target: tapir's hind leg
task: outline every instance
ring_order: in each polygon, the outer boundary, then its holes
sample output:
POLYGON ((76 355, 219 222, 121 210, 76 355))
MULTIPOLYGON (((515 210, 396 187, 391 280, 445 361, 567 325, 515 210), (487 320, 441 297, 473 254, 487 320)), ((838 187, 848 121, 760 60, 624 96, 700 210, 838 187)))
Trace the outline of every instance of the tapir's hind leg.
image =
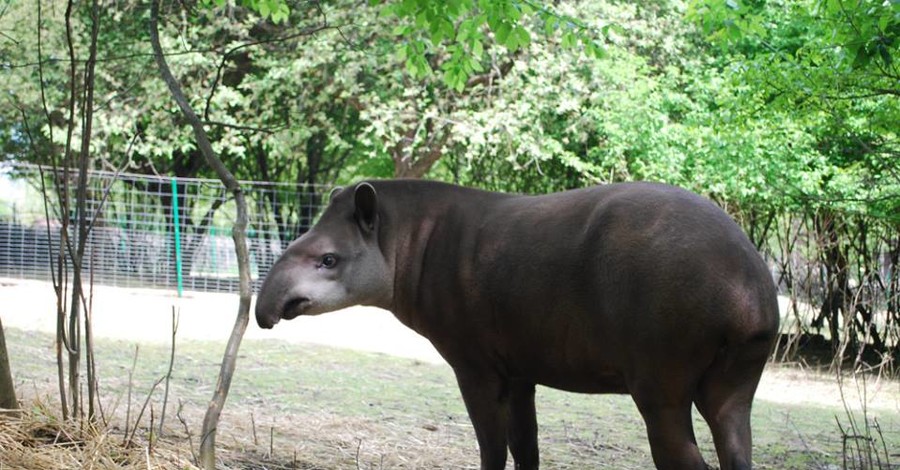
POLYGON ((722 470, 748 470, 752 468, 751 452, 752 444, 750 421, 752 399, 759 381, 771 347, 770 340, 761 339, 724 350, 717 357, 702 378, 699 385, 695 402, 699 411, 707 422, 711 430, 720 464, 722 470))

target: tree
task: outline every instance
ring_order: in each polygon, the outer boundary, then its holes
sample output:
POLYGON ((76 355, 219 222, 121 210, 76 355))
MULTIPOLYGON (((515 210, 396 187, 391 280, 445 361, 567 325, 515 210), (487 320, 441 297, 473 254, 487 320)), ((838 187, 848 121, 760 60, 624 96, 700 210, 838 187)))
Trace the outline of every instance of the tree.
POLYGON ((9 363, 9 358, 6 345, 5 336, 1 320, 0 323, 0 409, 18 409, 18 404, 9 363))
MULTIPOLYGON (((900 137, 895 124, 900 120, 900 74, 895 59, 900 49, 900 5, 895 2, 826 0, 822 1, 749 3, 700 0, 692 2, 689 17, 702 26, 710 41, 727 49, 739 118, 767 122, 770 129, 787 122, 798 130, 805 165, 784 168, 789 181, 782 190, 790 208, 804 213, 817 248, 807 255, 814 258, 823 281, 820 313, 812 325, 817 331, 827 325, 838 365, 847 350, 854 350, 854 364, 859 364, 868 347, 878 354, 887 354, 885 335, 895 335, 900 321, 896 298, 900 291, 894 279, 898 264, 893 256, 882 271, 877 260, 884 253, 900 253, 900 137), (870 293, 882 292, 888 300, 883 303, 870 293), (878 311, 887 311, 880 321, 878 311)), ((895 343, 892 352, 895 358, 900 350, 895 343)))

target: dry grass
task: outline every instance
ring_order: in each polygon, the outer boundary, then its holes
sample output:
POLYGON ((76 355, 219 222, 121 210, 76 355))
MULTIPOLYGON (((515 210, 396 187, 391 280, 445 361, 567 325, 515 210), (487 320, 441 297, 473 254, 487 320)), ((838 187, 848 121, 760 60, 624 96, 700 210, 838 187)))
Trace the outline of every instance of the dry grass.
MULTIPOLYGON (((429 424, 412 430, 406 425, 363 418, 352 418, 321 412, 311 415, 284 415, 279 426, 263 426, 246 419, 226 419, 220 424, 217 467, 225 470, 350 469, 373 469, 390 468, 413 469, 470 468, 477 450, 458 446, 462 434, 468 431, 468 423, 446 426, 429 424)), ((45 401, 35 399, 19 413, 0 411, 0 470, 13 469, 20 470, 91 469, 102 470, 197 469, 191 448, 197 437, 167 429, 165 437, 159 438, 145 427, 140 427, 131 443, 119 426, 87 425, 80 421, 62 421, 45 401)))
MULTIPOLYGON (((473 469, 478 467, 478 450, 474 434, 448 368, 374 354, 343 351, 320 346, 248 341, 217 434, 218 469, 231 470, 473 469)), ((60 423, 53 378, 52 336, 13 329, 7 330, 20 397, 26 411, 19 417, 0 415, 0 469, 195 469, 192 451, 199 443, 198 434, 221 349, 217 342, 180 342, 163 438, 148 433, 154 414, 158 426, 162 389, 150 387, 167 368, 169 347, 143 343, 135 375, 132 401, 126 398, 133 355, 127 343, 104 340, 98 342, 98 363, 104 373, 100 396, 109 426, 86 430, 73 423, 60 423), (126 417, 131 406, 131 429, 148 392, 154 394, 130 446, 123 445, 126 417)), ((589 468, 642 469, 652 464, 641 418, 628 396, 595 396, 564 393, 540 387, 538 397, 542 462, 547 469, 570 470, 589 468)), ((758 468, 775 470, 841 468, 841 440, 834 419, 844 408, 824 405, 830 382, 810 371, 773 367, 762 387, 766 392, 754 408, 755 457, 758 468), (810 397, 809 403, 769 398, 810 397)), ((896 406, 896 382, 887 381, 867 390, 868 413, 882 422, 888 449, 900 449, 900 422, 896 406)), ((698 441, 706 458, 715 455, 706 425, 695 415, 698 441)))
POLYGON ((129 444, 125 444, 123 434, 115 429, 99 425, 92 425, 80 420, 63 421, 42 401, 36 400, 19 413, 0 413, 0 468, 28 470, 71 469, 75 468, 103 470, 108 469, 149 469, 154 468, 195 469, 189 457, 190 452, 178 439, 159 441, 149 435, 139 436, 129 444))
MULTIPOLYGON (((389 468, 412 469, 469 468, 477 461, 477 449, 460 447, 460 435, 469 431, 468 423, 455 427, 427 425, 417 429, 391 422, 377 422, 371 419, 340 416, 325 412, 310 415, 284 417, 291 425, 274 430, 270 427, 258 428, 255 440, 252 430, 231 427, 225 422, 227 435, 219 452, 222 466, 229 469, 376 469, 389 468)), ((239 426, 250 424, 243 420, 239 426)))

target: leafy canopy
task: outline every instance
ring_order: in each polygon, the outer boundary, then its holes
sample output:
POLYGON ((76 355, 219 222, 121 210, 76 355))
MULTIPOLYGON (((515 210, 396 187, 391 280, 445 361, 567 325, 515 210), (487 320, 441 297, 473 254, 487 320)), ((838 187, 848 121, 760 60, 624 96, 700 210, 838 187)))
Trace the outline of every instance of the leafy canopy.
MULTIPOLYGON (((414 78, 422 78, 436 69, 440 69, 445 85, 462 92, 472 74, 484 72, 485 47, 493 41, 513 52, 531 44, 532 36, 527 26, 534 22, 540 23, 546 35, 560 34, 563 46, 572 47, 581 45, 590 56, 602 57, 605 51, 601 40, 614 25, 604 25, 599 31, 574 18, 531 0, 402 0, 398 1, 370 0, 370 5, 382 5, 380 15, 397 17, 403 21, 394 28, 393 33, 402 43, 396 51, 414 78), (437 47, 447 43, 446 54, 435 54, 437 47)), ((264 19, 269 19, 276 24, 290 21, 291 12, 286 0, 236 0, 238 4, 256 12, 264 19)), ((202 0, 208 5, 224 6, 228 0, 202 0)))

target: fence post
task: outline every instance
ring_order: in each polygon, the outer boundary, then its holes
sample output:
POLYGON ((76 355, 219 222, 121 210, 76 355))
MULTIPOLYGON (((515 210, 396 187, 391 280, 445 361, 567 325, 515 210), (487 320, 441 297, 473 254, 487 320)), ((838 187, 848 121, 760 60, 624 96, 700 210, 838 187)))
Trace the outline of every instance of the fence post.
POLYGON ((178 192, 176 178, 171 178, 173 218, 174 228, 174 240, 176 269, 177 291, 179 297, 182 297, 183 291, 182 262, 181 248, 180 231, 180 223, 178 197, 178 192))

